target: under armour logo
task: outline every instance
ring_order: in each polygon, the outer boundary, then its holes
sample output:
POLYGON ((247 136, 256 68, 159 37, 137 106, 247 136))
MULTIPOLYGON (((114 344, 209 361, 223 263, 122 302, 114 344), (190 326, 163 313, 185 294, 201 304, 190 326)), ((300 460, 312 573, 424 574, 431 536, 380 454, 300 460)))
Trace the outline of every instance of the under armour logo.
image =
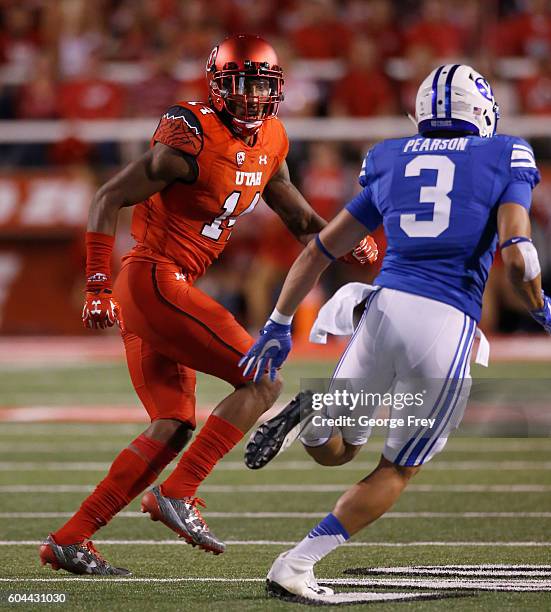
POLYGON ((93 560, 89 563, 86 561, 85 556, 83 552, 77 552, 77 557, 76 557, 71 560, 76 564, 81 563, 86 567, 86 572, 88 573, 92 573, 92 569, 96 567, 97 567, 97 563, 93 560))
POLYGON ((259 158, 259 164, 262 164, 267 165, 268 161, 268 156, 266 155, 260 155, 259 158))
POLYGON ((93 300, 92 303, 92 310, 90 311, 92 315, 99 314, 97 315, 101 314, 101 310, 100 306, 101 304, 101 300, 93 300))
POLYGON ((108 280, 108 276, 102 273, 95 273, 87 278, 87 282, 104 282, 108 280))
POLYGON ((176 280, 181 281, 186 281, 187 279, 187 278, 186 274, 182 273, 176 272, 175 273, 176 280))

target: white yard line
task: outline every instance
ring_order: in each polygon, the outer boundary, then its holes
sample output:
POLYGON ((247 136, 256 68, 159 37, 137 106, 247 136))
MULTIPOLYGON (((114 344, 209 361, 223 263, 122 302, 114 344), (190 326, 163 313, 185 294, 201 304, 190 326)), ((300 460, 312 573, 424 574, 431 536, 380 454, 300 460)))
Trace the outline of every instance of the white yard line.
MULTIPOLYGON (((398 542, 354 542, 346 542, 346 547, 358 547, 362 548, 385 547, 393 548, 410 547, 525 547, 531 548, 551 547, 551 541, 538 542, 534 541, 424 541, 398 542)), ((96 545, 170 545, 181 546, 185 545, 179 540, 93 540, 96 545)), ((263 540, 227 540, 226 545, 245 546, 294 546, 297 541, 263 540)), ((40 540, 0 540, 0 546, 20 546, 24 545, 37 546, 41 544, 40 540)))
POLYGON ((59 438, 89 439, 99 435, 106 439, 120 439, 121 436, 132 436, 143 430, 146 423, 141 424, 117 423, 107 423, 101 424, 84 422, 76 423, 45 422, 35 423, 25 423, 3 422, 0 434, 0 439, 12 439, 16 436, 20 436, 25 440, 29 435, 36 436, 52 436, 52 443, 60 443, 59 438))
POLYGON ((36 583, 73 581, 80 582, 94 582, 106 584, 104 582, 129 583, 158 583, 187 582, 201 582, 206 583, 210 582, 231 583, 246 583, 265 582, 266 578, 225 578, 209 577, 195 578, 185 577, 163 578, 140 578, 134 577, 122 578, 100 577, 90 577, 75 576, 71 577, 33 578, 0 578, 0 583, 6 583, 15 582, 19 583, 24 582, 36 583))
MULTIPOLYGON (((522 470, 551 470, 551 461, 436 461, 425 466, 425 470, 441 471, 468 470, 507 471, 522 470)), ((0 471, 106 471, 111 465, 107 462, 34 462, 2 461, 0 465, 0 471)), ((276 461, 267 470, 272 472, 279 471, 318 470, 319 466, 314 461, 276 461)), ((374 468, 375 462, 352 462, 337 468, 341 471, 349 471, 370 470, 374 468)), ((216 467, 217 471, 239 471, 247 469, 241 461, 226 461, 221 463, 216 467)))
POLYGON ((367 567, 365 573, 358 572, 357 576, 367 576, 390 575, 404 576, 411 575, 415 577, 428 576, 440 576, 444 577, 452 575, 454 577, 464 576, 468 578, 478 577, 541 578, 551 578, 551 565, 537 565, 533 564, 521 565, 504 565, 481 564, 477 565, 459 565, 425 566, 367 567))
MULTIPOLYGON (((395 587, 454 590, 472 590, 518 592, 539 592, 551 590, 551 580, 529 580, 509 579, 505 581, 488 579, 482 580, 443 578, 430 579, 398 578, 359 578, 357 579, 320 579, 320 583, 339 586, 364 587, 395 587)), ((92 582, 103 586, 107 583, 214 583, 228 583, 232 584, 249 583, 263 583, 266 578, 229 578, 207 577, 139 578, 129 577, 123 578, 74 576, 68 577, 34 578, 0 578, 0 583, 52 583, 75 582, 92 582)), ((436 593, 376 593, 372 592, 364 593, 354 592, 350 593, 338 593, 318 599, 326 603, 336 602, 353 602, 410 599, 429 597, 436 593)))
POLYGON ((61 442, 57 440, 53 443, 47 443, 17 442, 13 441, 0 441, 0 452, 5 455, 18 454, 66 454, 78 452, 108 452, 119 453, 125 446, 125 442, 116 443, 106 442, 95 442, 92 440, 84 440, 77 442, 61 442))
MULTIPOLYGON (((289 485, 285 484, 259 485, 203 485, 200 489, 200 493, 218 493, 222 494, 249 493, 317 493, 344 492, 348 486, 346 483, 339 484, 289 485)), ((487 485, 483 484, 447 485, 413 484, 408 486, 408 493, 432 493, 436 492, 467 493, 491 492, 502 493, 546 493, 551 492, 551 485, 534 484, 487 485)), ((76 485, 52 484, 50 485, 0 485, 0 493, 16 493, 31 494, 38 493, 45 494, 84 493, 94 490, 94 485, 76 485)))
MULTIPOLYGON (((389 512, 383 515, 379 520, 390 519, 413 519, 436 518, 444 519, 451 518, 462 518, 466 519, 477 518, 551 518, 551 512, 427 512, 421 511, 419 512, 389 512)), ((203 515, 209 518, 240 519, 314 519, 326 517, 327 512, 204 512, 203 515)), ((0 519, 35 519, 68 518, 72 516, 74 512, 0 512, 0 519)), ((121 518, 149 518, 149 514, 133 511, 127 511, 116 514, 121 518)))
MULTIPOLYGON (((509 578, 505 580, 499 578, 493 580, 489 578, 481 580, 474 580, 463 577, 459 578, 434 578, 430 579, 416 578, 374 578, 348 579, 334 579, 328 580, 332 585, 345 586, 396 587, 463 590, 502 591, 526 592, 543 591, 551 591, 551 580, 539 579, 530 580, 509 578)), ((325 580, 318 581, 323 584, 325 580)))
MULTIPOLYGON (((24 440, 14 441, 14 435, 7 430, 0 434, 0 453, 5 454, 22 454, 26 453, 55 454, 63 454, 86 451, 117 452, 124 447, 126 440, 118 442, 95 442, 81 438, 89 438, 85 431, 77 433, 72 431, 71 435, 78 437, 80 441, 66 442, 60 443, 59 438, 48 442, 29 442, 24 440)), ((460 453, 465 454, 476 453, 480 454, 495 453, 551 452, 551 441, 528 438, 521 441, 517 440, 499 439, 504 442, 497 446, 487 446, 488 439, 484 439, 483 447, 479 444, 462 443, 448 444, 446 452, 460 453)), ((364 448, 361 455, 380 455, 380 448, 364 448)), ((119 436, 124 437, 124 431, 119 436)), ((102 435, 108 432, 101 432, 102 435)))

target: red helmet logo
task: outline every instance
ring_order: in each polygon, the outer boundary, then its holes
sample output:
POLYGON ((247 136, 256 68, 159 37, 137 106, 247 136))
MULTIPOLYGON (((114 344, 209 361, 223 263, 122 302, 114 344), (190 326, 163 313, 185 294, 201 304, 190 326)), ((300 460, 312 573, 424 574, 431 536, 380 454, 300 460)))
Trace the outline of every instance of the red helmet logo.
POLYGON ((219 111, 226 110, 242 128, 246 125, 255 132, 263 121, 277 114, 279 105, 283 98, 283 71, 279 65, 276 52, 267 42, 258 36, 248 35, 238 35, 229 38, 213 49, 207 61, 207 78, 211 103, 219 111))
POLYGON ((217 44, 212 50, 207 61, 206 68, 207 73, 212 70, 212 68, 215 64, 216 59, 218 52, 219 47, 217 44))

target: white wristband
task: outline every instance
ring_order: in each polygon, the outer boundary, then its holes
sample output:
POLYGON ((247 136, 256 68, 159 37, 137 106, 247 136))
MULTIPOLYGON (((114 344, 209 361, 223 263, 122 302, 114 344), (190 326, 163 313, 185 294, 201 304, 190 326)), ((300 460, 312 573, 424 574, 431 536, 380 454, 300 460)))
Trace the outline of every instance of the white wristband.
POLYGON ((281 313, 275 308, 269 318, 273 322, 284 325, 290 325, 292 321, 294 315, 285 315, 281 313))
POLYGON ((532 242, 520 242, 516 244, 524 260, 525 268, 523 279, 524 282, 528 282, 536 278, 541 272, 537 251, 532 242))

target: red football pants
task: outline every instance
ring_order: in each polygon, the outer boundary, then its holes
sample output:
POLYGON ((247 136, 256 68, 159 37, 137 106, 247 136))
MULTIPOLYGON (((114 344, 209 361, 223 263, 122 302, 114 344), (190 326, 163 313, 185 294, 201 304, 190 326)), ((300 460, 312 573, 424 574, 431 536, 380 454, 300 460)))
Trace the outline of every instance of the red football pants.
POLYGON ((176 419, 195 427, 195 371, 199 370, 224 380, 238 388, 247 382, 237 364, 242 356, 253 344, 253 339, 224 307, 185 280, 181 269, 176 264, 143 262, 129 259, 124 264, 114 285, 114 294, 121 307, 125 330, 122 334, 125 347, 128 366, 133 385, 152 421, 158 419, 176 419))

